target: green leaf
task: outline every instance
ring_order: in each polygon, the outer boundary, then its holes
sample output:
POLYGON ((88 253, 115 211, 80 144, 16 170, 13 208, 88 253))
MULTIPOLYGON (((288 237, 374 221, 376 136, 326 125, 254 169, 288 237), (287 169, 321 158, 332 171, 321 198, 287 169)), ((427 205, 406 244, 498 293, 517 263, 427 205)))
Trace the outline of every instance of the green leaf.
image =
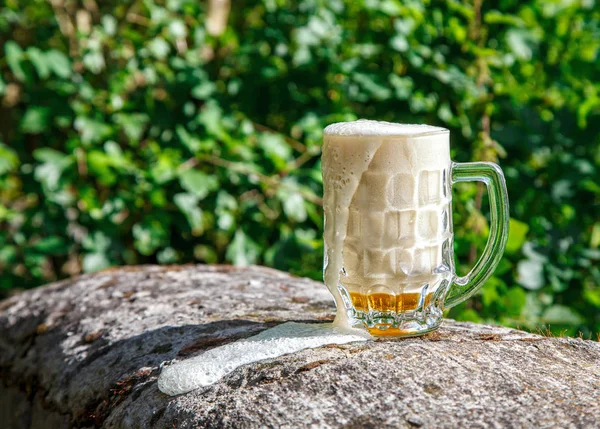
POLYGON ((522 288, 518 287, 513 287, 508 290, 504 299, 507 314, 511 316, 516 317, 520 316, 526 304, 527 300, 527 294, 522 288))
POLYGON ((498 283, 499 282, 491 281, 493 278, 486 282, 485 286, 481 290, 482 301, 485 306, 490 306, 501 299, 497 289, 498 283))
POLYGON ((111 134, 112 128, 107 124, 101 121, 92 118, 80 116, 75 120, 74 125, 75 129, 81 133, 81 140, 85 143, 91 143, 103 141, 111 134))
POLYGON ((103 152, 96 150, 92 150, 87 155, 87 162, 91 175, 96 177, 99 182, 106 186, 113 186, 117 181, 118 177, 110 168, 112 165, 110 156, 108 156, 103 152))
POLYGON ((531 290, 540 289, 544 285, 543 264, 540 260, 526 259, 519 261, 517 266, 518 278, 518 282, 524 287, 531 290))
POLYGON ((48 148, 41 148, 33 152, 33 157, 43 163, 35 167, 34 176, 37 181, 41 183, 50 191, 56 191, 63 171, 73 163, 73 158, 70 156, 48 148))
POLYGON ((82 243, 83 247, 93 253, 105 253, 109 249, 111 242, 110 238, 104 233, 100 231, 96 231, 95 233, 85 236, 82 243))
POLYGON ((276 168, 281 169, 285 168, 288 160, 290 160, 292 153, 292 149, 281 135, 272 133, 262 133, 259 138, 259 144, 268 159, 272 161, 276 168))
POLYGON ((17 247, 12 245, 5 245, 0 247, 0 263, 5 264, 9 264, 13 263, 16 259, 18 254, 17 251, 17 247))
POLYGON ((217 226, 224 231, 229 231, 233 229, 235 225, 235 217, 234 212, 238 207, 236 199, 225 191, 223 190, 218 192, 217 198, 215 214, 217 218, 217 226))
POLYGON ((450 124, 454 117, 449 105, 446 103, 444 103, 439 107, 438 112, 438 117, 443 121, 450 124))
POLYGON ((179 193, 174 196, 174 201, 176 205, 185 216, 187 219, 190 226, 197 236, 203 232, 203 214, 198 205, 199 199, 197 195, 186 193, 179 193))
POLYGON ((105 67, 105 61, 104 57, 101 52, 94 51, 84 54, 82 62, 86 69, 95 74, 99 74, 105 67))
POLYGON ((393 0, 385 0, 380 3, 379 7, 382 12, 389 16, 396 16, 400 14, 402 10, 399 4, 400 3, 393 0))
POLYGON ((492 10, 485 13, 484 17, 484 21, 488 24, 497 24, 510 25, 516 27, 520 27, 524 25, 524 23, 522 19, 516 16, 511 15, 502 13, 496 10, 492 10))
POLYGON ((405 36, 398 34, 392 38, 390 42, 390 46, 397 51, 402 52, 406 52, 409 48, 409 44, 405 36))
POLYGON ((33 158, 41 162, 59 162, 63 160, 67 155, 63 153, 53 149, 49 148, 41 148, 34 151, 33 154, 33 158))
POLYGON ((194 247, 194 257, 202 262, 210 264, 214 264, 218 262, 218 257, 213 247, 206 245, 198 245, 194 247))
POLYGON ((542 323, 565 325, 580 325, 583 321, 583 317, 574 310, 570 308, 563 305, 554 305, 543 312, 542 319, 542 323))
POLYGON ((55 50, 51 50, 46 52, 45 56, 49 66, 52 70, 56 76, 66 79, 70 77, 72 73, 72 69, 70 61, 68 57, 63 53, 59 51, 55 50))
POLYGON ((87 254, 83 257, 82 267, 84 272, 89 273, 99 271, 110 267, 110 262, 107 257, 104 253, 95 252, 87 254))
POLYGON ((27 54, 29 59, 34 66, 38 74, 41 79, 47 79, 49 76, 51 71, 49 62, 45 54, 38 48, 34 46, 32 46, 27 49, 27 54))
POLYGON ((0 176, 6 174, 15 170, 19 165, 19 159, 17 154, 14 150, 2 143, 0 143, 0 176))
POLYGON ((506 258, 502 258, 498 264, 498 265, 494 273, 496 276, 500 276, 512 270, 514 264, 506 258))
POLYGON ((198 200, 204 199, 209 193, 217 189, 219 184, 217 179, 215 176, 211 176, 199 170, 189 169, 179 175, 179 180, 183 189, 196 196, 198 200))
POLYGON ((140 141, 147 125, 149 121, 148 114, 138 113, 127 114, 123 113, 114 115, 115 122, 120 125, 131 143, 136 144, 140 141))
POLYGON ((105 33, 109 36, 113 36, 116 34, 118 21, 117 23, 117 19, 110 15, 106 15, 102 16, 101 21, 105 33))
POLYGON ((395 90, 395 95, 397 99, 405 100, 409 98, 412 93, 413 87, 414 86, 413 81, 410 77, 401 77, 395 74, 390 74, 388 78, 390 83, 395 90))
POLYGON ((191 153, 196 153, 200 150, 201 146, 201 142, 196 138, 189 133, 188 132, 183 125, 176 125, 176 133, 179 139, 188 149, 191 153))
POLYGON ((187 35, 187 27, 186 27, 184 22, 180 20, 174 20, 170 22, 168 27, 170 35, 174 37, 176 39, 181 39, 186 37, 187 35))
POLYGON ((506 36, 506 40, 513 53, 520 59, 524 61, 528 61, 532 59, 532 54, 531 39, 526 31, 522 30, 515 29, 507 30, 506 36))
POLYGON ((591 285, 585 289, 583 293, 584 298, 590 303, 596 307, 600 308, 600 287, 599 285, 593 286, 591 285))
POLYGON ((218 194, 216 203, 218 209, 225 210, 237 210, 238 206, 237 200, 231 195, 222 189, 218 194))
POLYGON ((24 70, 21 65, 21 61, 23 56, 23 52, 21 48, 15 41, 10 40, 5 43, 4 48, 6 61, 9 67, 16 78, 20 81, 26 81, 26 74, 24 70))
POLYGON ((170 247, 167 247, 162 250, 160 250, 157 254, 157 261, 161 264, 172 264, 177 262, 178 260, 178 256, 177 252, 174 248, 170 247))
POLYGON ((163 223, 157 220, 146 221, 133 225, 132 231, 134 239, 134 247, 143 255, 151 255, 158 249, 168 243, 168 233, 163 223))
POLYGON ((509 233, 506 247, 506 251, 509 255, 515 253, 521 249, 525 242, 527 238, 527 234, 529 230, 529 226, 525 223, 512 218, 510 218, 509 229, 509 233))
POLYGON ((49 109, 44 107, 35 106, 27 109, 21 121, 21 130, 26 133, 33 134, 38 134, 46 130, 49 120, 50 113, 49 109))
POLYGON ((253 241, 240 229, 238 229, 235 234, 234 238, 227 248, 226 255, 226 259, 237 266, 246 266, 258 263, 257 262, 260 254, 260 247, 253 241))
POLYGON ((456 320, 461 321, 479 322, 481 321, 481 317, 475 310, 471 309, 467 309, 460 313, 456 316, 456 320))
POLYGON ((36 251, 45 254, 50 254, 54 255, 58 254, 65 253, 67 249, 63 238, 59 236, 51 236, 47 237, 43 237, 34 244, 32 248, 36 251))
POLYGON ((394 20, 394 28, 396 31, 398 33, 406 35, 411 34, 415 27, 415 22, 413 18, 409 17, 405 17, 407 18, 399 18, 394 20))
POLYGON ((166 59, 170 51, 170 45, 163 38, 157 37, 148 44, 148 48, 152 55, 156 58, 160 60, 166 59))
POLYGON ((233 215, 229 212, 223 212, 219 214, 218 215, 217 226, 221 229, 227 231, 229 231, 233 227, 235 223, 235 219, 233 215))
POLYGON ((366 93, 373 97, 375 100, 382 101, 386 100, 390 98, 392 93, 390 89, 384 86, 377 82, 377 78, 373 75, 369 75, 361 73, 353 73, 353 79, 364 89, 366 93))
POLYGON ((296 192, 292 192, 287 194, 287 196, 283 200, 283 207, 284 211, 289 218, 294 221, 299 222, 304 222, 307 218, 307 213, 305 208, 304 199, 301 194, 296 192))
POLYGON ((167 150, 159 154, 156 162, 153 162, 150 168, 150 176, 157 184, 161 185, 175 178, 177 174, 177 163, 178 159, 170 152, 167 150))
POLYGON ((192 97, 201 100, 205 100, 211 96, 216 90, 216 85, 212 82, 203 82, 193 87, 191 93, 192 97))
POLYGON ((198 116, 198 120, 205 128, 208 133, 219 138, 224 139, 228 137, 223 126, 223 122, 222 118, 223 114, 221 107, 213 100, 209 100, 203 107, 198 116))

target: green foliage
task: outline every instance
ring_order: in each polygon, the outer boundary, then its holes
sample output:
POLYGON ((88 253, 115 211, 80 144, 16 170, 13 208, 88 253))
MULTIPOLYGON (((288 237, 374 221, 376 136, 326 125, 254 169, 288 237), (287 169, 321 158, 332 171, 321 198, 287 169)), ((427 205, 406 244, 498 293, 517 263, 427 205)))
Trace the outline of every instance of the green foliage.
MULTIPOLYGON (((365 117, 404 122, 424 122, 451 128, 454 160, 498 160, 506 173, 511 203, 511 231, 506 255, 498 270, 479 295, 449 313, 463 320, 491 320, 532 329, 546 323, 569 334, 600 332, 600 183, 599 11, 592 2, 524 1, 481 2, 306 0, 291 3, 278 0, 235 2, 224 34, 217 36, 208 33, 206 3, 189 0, 71 1, 6 0, 0 10, 0 288, 9 289, 35 286, 57 278, 121 264, 206 262, 259 263, 320 279, 322 262, 322 229, 320 147, 323 127, 332 122, 365 117)), ((458 271, 464 274, 484 245, 488 228, 485 196, 476 184, 455 186, 454 215, 458 271)))

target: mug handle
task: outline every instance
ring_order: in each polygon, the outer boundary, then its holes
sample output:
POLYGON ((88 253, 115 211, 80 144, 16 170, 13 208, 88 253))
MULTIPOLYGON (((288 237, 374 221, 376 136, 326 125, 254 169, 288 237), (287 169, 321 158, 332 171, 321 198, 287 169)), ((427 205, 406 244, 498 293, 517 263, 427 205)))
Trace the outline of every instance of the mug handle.
POLYGON ((502 170, 497 164, 486 162, 472 162, 470 163, 452 163, 451 169, 452 185, 459 182, 474 181, 480 181, 486 184, 490 206, 490 228, 489 237, 485 248, 481 256, 469 273, 463 277, 455 277, 445 300, 445 308, 451 308, 471 297, 484 283, 492 274, 500 261, 505 248, 508 237, 509 223, 509 207, 506 183, 502 170))

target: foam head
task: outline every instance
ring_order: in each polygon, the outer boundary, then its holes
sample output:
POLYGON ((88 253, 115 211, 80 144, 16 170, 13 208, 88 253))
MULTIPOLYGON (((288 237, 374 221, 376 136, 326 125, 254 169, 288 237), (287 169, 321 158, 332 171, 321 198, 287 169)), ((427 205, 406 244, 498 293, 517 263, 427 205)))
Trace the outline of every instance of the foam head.
POLYGON ((448 129, 424 124, 403 124, 361 119, 356 121, 335 123, 328 126, 324 129, 325 136, 414 136, 438 133, 447 133, 448 129))

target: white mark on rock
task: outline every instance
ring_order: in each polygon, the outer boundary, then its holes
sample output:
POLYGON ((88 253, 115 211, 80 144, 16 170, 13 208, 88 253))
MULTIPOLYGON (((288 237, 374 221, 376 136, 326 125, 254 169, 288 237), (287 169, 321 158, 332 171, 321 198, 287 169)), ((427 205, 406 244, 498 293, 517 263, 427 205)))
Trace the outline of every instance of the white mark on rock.
POLYGON ((307 324, 292 322, 288 322, 262 332, 252 337, 209 350, 199 356, 167 366, 163 367, 158 380, 158 387, 163 393, 173 396, 189 392, 197 388, 213 384, 242 365, 273 358, 311 348, 315 348, 329 344, 342 344, 367 340, 371 337, 367 332, 335 326, 331 324, 307 324))

